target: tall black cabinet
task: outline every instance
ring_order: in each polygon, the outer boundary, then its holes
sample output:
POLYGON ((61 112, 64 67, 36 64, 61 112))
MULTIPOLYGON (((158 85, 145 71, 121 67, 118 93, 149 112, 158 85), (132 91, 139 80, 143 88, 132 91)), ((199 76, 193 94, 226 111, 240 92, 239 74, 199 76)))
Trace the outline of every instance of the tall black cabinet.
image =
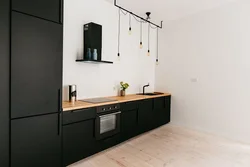
POLYGON ((12 103, 11 112, 11 118, 19 118, 44 114, 57 113, 60 109, 60 92, 62 85, 62 29, 63 29, 62 25, 51 22, 15 12, 12 12, 12 23, 11 34, 12 32, 11 48, 12 52, 11 57, 11 105, 12 103))
POLYGON ((10 104, 11 102, 10 115, 11 122, 10 125, 10 156, 11 160, 10 167, 16 167, 24 166, 31 167, 61 167, 62 145, 61 121, 62 119, 62 100, 61 96, 62 84, 62 57, 63 41, 62 8, 62 0, 12 0, 11 25, 11 51, 10 60, 11 68, 10 81, 10 104))
POLYGON ((0 3, 0 83, 0 136, 0 166, 3 167, 8 167, 9 161, 9 74, 10 44, 9 36, 10 36, 9 30, 10 28, 10 1, 8 0, 1 0, 0 3))

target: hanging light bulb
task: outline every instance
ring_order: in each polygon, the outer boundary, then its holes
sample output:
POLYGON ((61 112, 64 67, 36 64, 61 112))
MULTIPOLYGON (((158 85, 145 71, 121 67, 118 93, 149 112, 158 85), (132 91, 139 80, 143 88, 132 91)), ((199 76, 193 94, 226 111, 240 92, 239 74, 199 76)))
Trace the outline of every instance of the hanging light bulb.
POLYGON ((143 47, 142 42, 140 42, 140 49, 144 48, 143 47))
POLYGON ((131 22, 131 13, 129 16, 129 35, 133 34, 132 33, 131 22))
POLYGON ((133 28, 129 27, 129 35, 133 34, 132 33, 132 29, 133 28))
POLYGON ((118 55, 118 60, 120 60, 120 34, 121 20, 121 9, 119 9, 118 12, 119 12, 118 23, 118 52, 117 57, 118 55))
POLYGON ((157 48, 156 61, 156 65, 159 65, 159 28, 157 28, 157 48))
POLYGON ((148 25, 148 51, 147 55, 150 56, 150 22, 148 25))
POLYGON ((141 19, 140 26, 140 49, 144 48, 143 47, 142 42, 142 21, 141 19))
POLYGON ((156 65, 159 65, 159 61, 160 60, 156 59, 156 65))
POLYGON ((118 61, 120 61, 120 53, 118 53, 117 58, 118 61))
POLYGON ((149 49, 147 55, 150 56, 150 51, 149 49))

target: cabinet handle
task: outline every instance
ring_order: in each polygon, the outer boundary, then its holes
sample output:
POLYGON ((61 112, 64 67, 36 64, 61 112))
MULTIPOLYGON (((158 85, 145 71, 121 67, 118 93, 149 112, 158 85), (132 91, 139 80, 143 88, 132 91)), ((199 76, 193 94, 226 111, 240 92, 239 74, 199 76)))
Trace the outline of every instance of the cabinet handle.
POLYGON ((74 110, 70 112, 72 113, 77 113, 85 111, 83 109, 81 110, 74 110))
POLYGON ((58 91, 58 112, 61 113, 62 109, 62 92, 60 88, 58 91))
POLYGON ((59 89, 58 94, 58 135, 61 136, 62 126, 62 93, 61 89, 59 89))
POLYGON ((58 136, 61 136, 62 128, 62 113, 59 113, 58 116, 58 136))
POLYGON ((59 12, 60 16, 59 14, 60 18, 60 23, 63 23, 63 7, 64 5, 63 4, 64 0, 60 0, 60 14, 59 12))

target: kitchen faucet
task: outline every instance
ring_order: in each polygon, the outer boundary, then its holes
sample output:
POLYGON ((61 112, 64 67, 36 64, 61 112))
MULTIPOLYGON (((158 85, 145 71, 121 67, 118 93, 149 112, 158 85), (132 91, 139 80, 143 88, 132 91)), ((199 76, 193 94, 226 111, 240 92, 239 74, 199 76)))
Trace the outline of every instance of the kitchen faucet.
POLYGON ((148 84, 143 86, 143 96, 145 93, 145 88, 150 86, 149 82, 148 84))

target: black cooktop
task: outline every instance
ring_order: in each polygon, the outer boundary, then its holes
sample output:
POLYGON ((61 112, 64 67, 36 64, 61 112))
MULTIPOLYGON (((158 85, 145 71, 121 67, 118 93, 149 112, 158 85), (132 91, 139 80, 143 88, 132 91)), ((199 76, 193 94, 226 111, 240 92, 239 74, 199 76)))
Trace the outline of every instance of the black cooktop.
POLYGON ((104 98, 91 98, 93 99, 89 99, 79 100, 85 102, 97 104, 95 103, 102 103, 109 102, 118 101, 114 99, 104 98))

